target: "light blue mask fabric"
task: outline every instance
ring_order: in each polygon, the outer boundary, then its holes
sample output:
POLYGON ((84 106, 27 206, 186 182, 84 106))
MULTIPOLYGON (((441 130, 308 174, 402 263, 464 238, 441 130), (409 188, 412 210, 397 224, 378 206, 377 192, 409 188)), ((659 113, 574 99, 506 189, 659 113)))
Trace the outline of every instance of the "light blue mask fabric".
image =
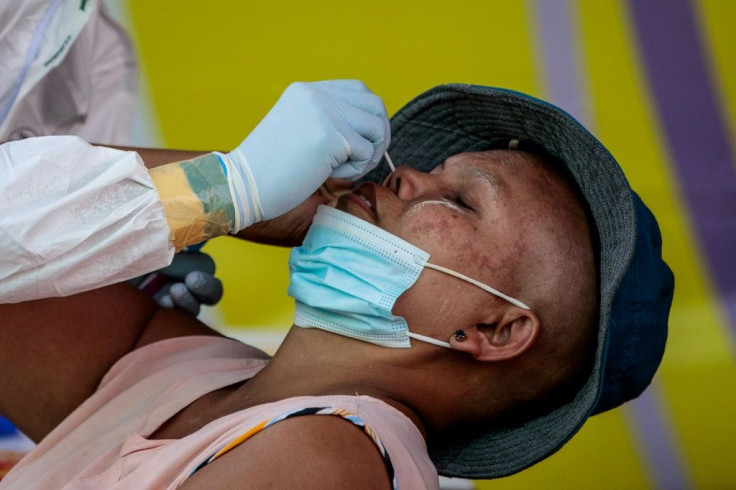
POLYGON ((423 264, 430 258, 428 253, 389 233, 359 218, 327 206, 320 206, 302 245, 292 250, 289 261, 291 278, 288 294, 296 299, 295 325, 303 327, 316 327, 338 334, 389 347, 410 348, 406 319, 392 314, 391 310, 397 298, 415 283, 423 269, 423 264))
POLYGON ((451 349, 450 343, 410 332, 405 318, 393 315, 391 311, 397 298, 414 284, 425 267, 459 278, 527 310, 526 305, 482 283, 449 269, 429 263, 430 254, 398 237, 368 222, 336 209, 322 205, 318 210, 302 245, 292 250, 289 261, 291 279, 288 294, 296 300, 294 325, 307 328, 317 328, 383 346, 397 348, 410 348, 410 338, 451 349))

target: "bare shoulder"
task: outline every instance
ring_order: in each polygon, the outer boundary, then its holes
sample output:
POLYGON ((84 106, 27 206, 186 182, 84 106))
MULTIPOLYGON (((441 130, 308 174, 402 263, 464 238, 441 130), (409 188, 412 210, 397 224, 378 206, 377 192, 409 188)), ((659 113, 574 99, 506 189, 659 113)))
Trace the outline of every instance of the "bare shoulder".
POLYGON ((185 482, 182 488, 292 488, 313 489, 336 488, 392 488, 388 472, 378 449, 370 438, 358 427, 340 417, 325 415, 295 417, 285 420, 259 433, 202 469, 185 482))

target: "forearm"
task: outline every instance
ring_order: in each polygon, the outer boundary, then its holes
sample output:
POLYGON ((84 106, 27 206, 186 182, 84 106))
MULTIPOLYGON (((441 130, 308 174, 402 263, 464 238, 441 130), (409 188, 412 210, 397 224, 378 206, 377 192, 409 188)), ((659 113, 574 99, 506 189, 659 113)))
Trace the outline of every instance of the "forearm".
POLYGON ((167 164, 192 159, 210 153, 205 151, 179 150, 170 149, 150 148, 132 147, 108 145, 100 145, 124 151, 129 151, 136 152, 141 158, 147 168, 152 169, 167 164))

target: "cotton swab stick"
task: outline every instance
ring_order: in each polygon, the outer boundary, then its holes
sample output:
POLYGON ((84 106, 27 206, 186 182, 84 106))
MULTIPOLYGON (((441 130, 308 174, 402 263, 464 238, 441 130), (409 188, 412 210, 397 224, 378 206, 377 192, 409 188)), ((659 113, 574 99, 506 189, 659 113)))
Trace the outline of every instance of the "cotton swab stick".
POLYGON ((392 173, 396 171, 396 169, 388 153, 386 152, 385 151, 384 155, 387 162, 390 168, 392 173))

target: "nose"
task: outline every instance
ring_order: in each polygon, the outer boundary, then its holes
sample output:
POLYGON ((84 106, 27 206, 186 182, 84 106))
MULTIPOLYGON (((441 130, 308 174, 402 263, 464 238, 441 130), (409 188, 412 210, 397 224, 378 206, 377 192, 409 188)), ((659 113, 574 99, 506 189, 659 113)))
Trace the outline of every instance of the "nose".
POLYGON ((400 199, 409 200, 413 199, 425 192, 432 189, 432 176, 426 173, 421 172, 407 166, 399 166, 393 173, 389 175, 384 185, 390 188, 400 199))

